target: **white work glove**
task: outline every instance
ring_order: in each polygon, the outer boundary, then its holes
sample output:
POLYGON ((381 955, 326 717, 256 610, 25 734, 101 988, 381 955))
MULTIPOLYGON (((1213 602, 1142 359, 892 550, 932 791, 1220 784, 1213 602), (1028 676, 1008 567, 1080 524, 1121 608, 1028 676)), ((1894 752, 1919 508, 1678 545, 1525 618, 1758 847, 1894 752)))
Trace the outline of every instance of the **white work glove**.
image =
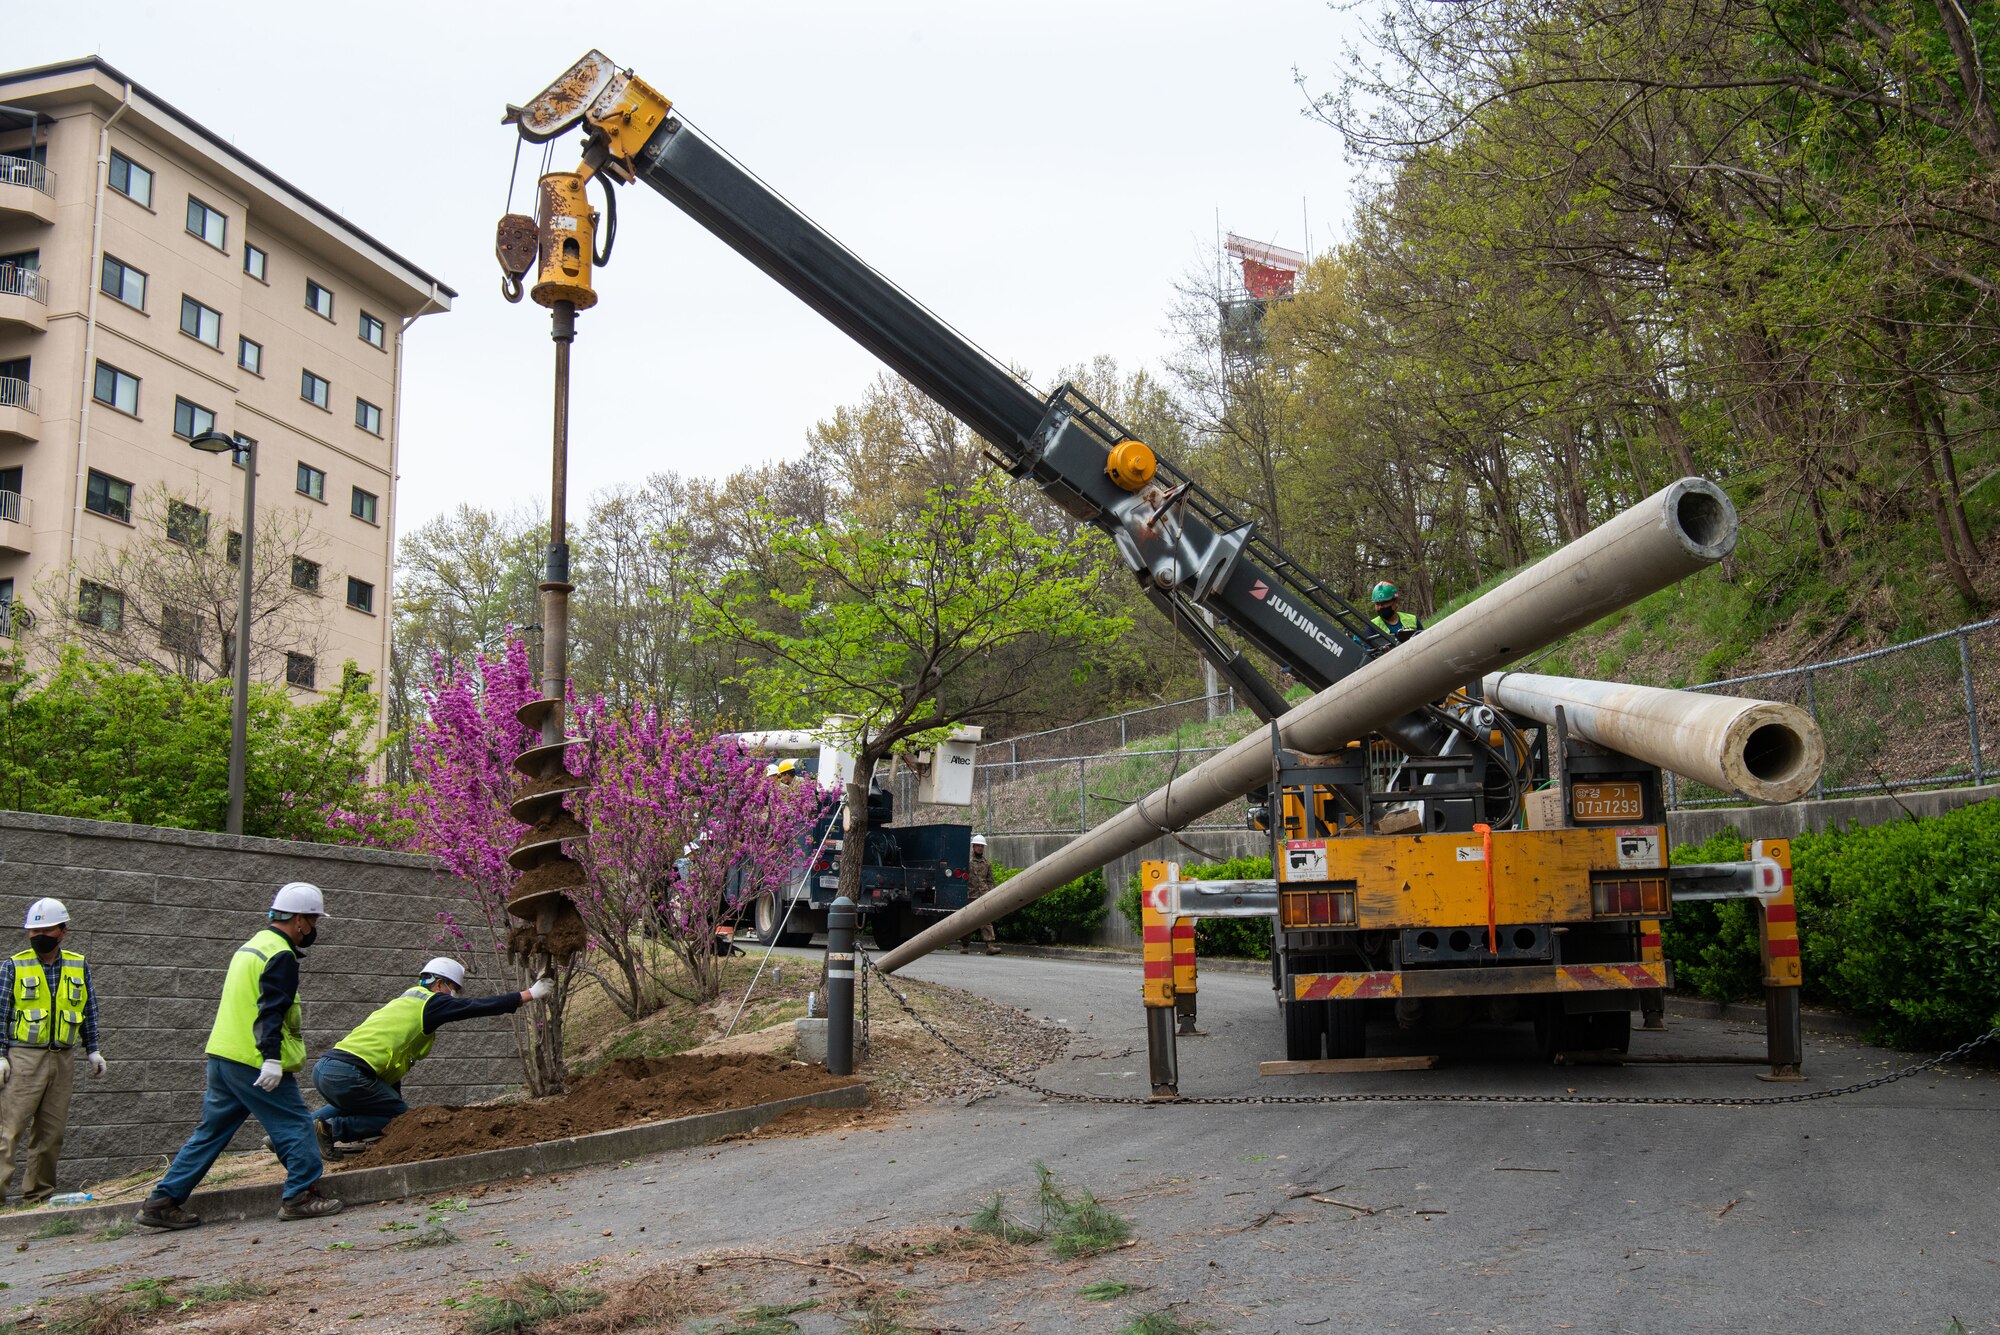
POLYGON ((88 1054, 88 1061, 93 1077, 100 1077, 104 1075, 108 1064, 99 1052, 93 1051, 88 1054))
POLYGON ((0 1087, 4 1087, 11 1075, 11 1064, 5 1055, 0 1055, 0 1087))
POLYGON ((262 1062, 259 1074, 254 1081, 255 1087, 267 1092, 276 1090, 284 1073, 280 1061, 267 1059, 262 1062))
POLYGON ((546 998, 554 991, 554 985, 552 980, 549 976, 545 975, 536 979, 527 990, 528 995, 531 1000, 538 1001, 546 998))

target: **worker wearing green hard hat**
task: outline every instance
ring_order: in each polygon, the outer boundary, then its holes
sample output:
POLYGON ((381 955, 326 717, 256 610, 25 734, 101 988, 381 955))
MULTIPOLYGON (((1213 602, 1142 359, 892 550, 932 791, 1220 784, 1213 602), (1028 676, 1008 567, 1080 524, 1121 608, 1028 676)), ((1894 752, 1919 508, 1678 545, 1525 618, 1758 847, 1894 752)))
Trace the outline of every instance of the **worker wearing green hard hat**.
POLYGON ((1399 590, 1396 585, 1385 580, 1374 585, 1371 595, 1375 613, 1371 623, 1400 644, 1424 629, 1423 623, 1415 614, 1398 611, 1399 590))

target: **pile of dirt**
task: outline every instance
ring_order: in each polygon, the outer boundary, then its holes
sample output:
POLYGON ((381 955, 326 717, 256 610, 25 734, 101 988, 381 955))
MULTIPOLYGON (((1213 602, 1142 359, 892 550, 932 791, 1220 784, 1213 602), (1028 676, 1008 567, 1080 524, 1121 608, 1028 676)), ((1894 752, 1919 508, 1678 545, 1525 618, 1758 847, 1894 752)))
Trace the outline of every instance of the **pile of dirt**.
POLYGON ((697 1114, 746 1106, 854 1084, 855 1080, 769 1055, 683 1055, 666 1058, 618 1058, 577 1084, 568 1095, 508 1105, 467 1108, 428 1106, 416 1108, 393 1121, 383 1139, 364 1153, 344 1160, 342 1167, 375 1167, 514 1147, 697 1114))

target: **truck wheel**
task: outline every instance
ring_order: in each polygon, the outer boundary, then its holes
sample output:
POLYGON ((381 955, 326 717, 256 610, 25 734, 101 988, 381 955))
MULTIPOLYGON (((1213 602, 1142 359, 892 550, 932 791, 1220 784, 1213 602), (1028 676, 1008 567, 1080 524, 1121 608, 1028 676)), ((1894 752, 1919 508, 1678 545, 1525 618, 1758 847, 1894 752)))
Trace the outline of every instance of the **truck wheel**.
POLYGON ((785 920, 785 907, 779 903, 773 893, 766 893, 756 900, 753 914, 755 934, 761 943, 796 947, 810 944, 813 928, 809 913, 797 906, 792 907, 790 923, 781 934, 778 925, 785 920), (799 926, 803 913, 806 919, 803 929, 799 926))
POLYGON ((869 929, 878 947, 883 950, 894 949, 910 939, 915 933, 914 915, 907 905, 895 905, 875 910, 870 914, 869 929))
POLYGON ((1325 1056, 1325 1045, 1328 1035, 1329 1009, 1327 1003, 1315 1001, 1304 1002, 1292 1001, 1281 1006, 1284 1016, 1287 1060, 1317 1060, 1325 1056))
POLYGON ((1368 1006, 1366 1002, 1353 1000, 1335 1000, 1324 1003, 1328 1010, 1327 1033, 1327 1056, 1331 1058, 1354 1059, 1365 1057, 1367 1048, 1366 1027, 1368 1006))

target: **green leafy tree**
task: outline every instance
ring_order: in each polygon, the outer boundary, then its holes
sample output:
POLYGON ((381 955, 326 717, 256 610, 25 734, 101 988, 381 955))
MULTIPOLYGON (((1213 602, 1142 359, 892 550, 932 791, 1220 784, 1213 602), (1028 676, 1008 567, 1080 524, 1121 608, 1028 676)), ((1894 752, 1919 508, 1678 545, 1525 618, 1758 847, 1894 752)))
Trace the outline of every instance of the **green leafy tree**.
MULTIPOLYGON (((231 705, 229 681, 199 682, 147 668, 128 668, 87 657, 72 644, 47 674, 30 673, 17 652, 0 675, 0 808, 194 830, 222 830, 225 825, 231 705)), ((258 836, 312 841, 330 838, 329 811, 356 805, 365 782, 377 705, 367 676, 349 666, 339 686, 302 705, 283 688, 253 684, 250 700, 243 833, 258 836)))
MULTIPOLYGON (((846 836, 857 848, 867 832, 867 785, 877 766, 899 750, 932 745, 959 725, 998 720, 1049 664, 1062 664, 1078 681, 1090 672, 1099 650, 1125 633, 1128 619, 1097 607, 1102 546, 1069 543, 1038 531, 1010 507, 998 483, 988 477, 929 491, 913 514, 880 527, 846 519, 815 524, 766 516, 769 550, 784 576, 778 588, 744 579, 702 604, 707 633, 741 645, 740 673, 760 720, 771 725, 819 726, 837 718, 830 731, 859 761, 845 795, 846 836)), ((844 858, 840 891, 851 896, 859 889, 861 858, 844 858)))

